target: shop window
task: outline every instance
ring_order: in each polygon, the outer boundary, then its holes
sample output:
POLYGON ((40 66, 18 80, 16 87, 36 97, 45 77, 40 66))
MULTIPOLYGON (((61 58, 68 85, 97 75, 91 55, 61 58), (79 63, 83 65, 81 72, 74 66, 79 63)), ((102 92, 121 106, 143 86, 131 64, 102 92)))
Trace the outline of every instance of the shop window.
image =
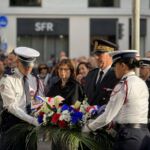
POLYGON ((58 60, 59 55, 60 51, 65 51, 67 55, 69 54, 68 47, 68 36, 62 36, 64 35, 57 36, 53 36, 33 35, 18 35, 17 38, 17 46, 27 45, 25 46, 30 47, 31 47, 39 51, 40 52, 40 56, 41 57, 37 58, 38 63, 43 63, 41 62, 47 63, 51 56, 52 58, 52 56, 56 59, 54 60, 58 60))
POLYGON ((10 6, 41 6, 41 0, 10 0, 10 6))
POLYGON ((119 7, 120 5, 120 0, 88 0, 88 3, 89 7, 119 7))

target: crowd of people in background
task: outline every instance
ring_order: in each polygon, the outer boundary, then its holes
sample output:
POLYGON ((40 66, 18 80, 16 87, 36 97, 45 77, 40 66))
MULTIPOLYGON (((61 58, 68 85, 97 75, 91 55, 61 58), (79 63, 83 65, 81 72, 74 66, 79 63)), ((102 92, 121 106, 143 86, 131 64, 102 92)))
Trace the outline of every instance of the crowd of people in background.
MULTIPOLYGON (((12 80, 16 84, 13 78, 17 78, 18 83, 23 80, 18 76, 28 76, 28 80, 30 89, 30 95, 33 99, 37 95, 48 97, 51 97, 59 95, 65 98, 64 103, 70 105, 75 104, 76 100, 82 101, 86 98, 89 104, 103 106, 104 113, 96 119, 83 127, 82 132, 92 132, 97 130, 102 127, 107 126, 114 119, 120 126, 118 129, 118 136, 124 134, 124 130, 119 131, 122 129, 131 128, 131 130, 125 132, 132 132, 132 137, 128 135, 123 135, 124 138, 123 139, 116 137, 117 141, 114 150, 118 150, 122 149, 127 150, 131 145, 131 149, 139 150, 139 147, 143 146, 143 141, 149 134, 147 127, 148 122, 148 118, 150 118, 150 110, 150 105, 148 105, 150 81, 150 60, 149 58, 137 60, 137 51, 127 50, 111 55, 109 53, 118 49, 117 45, 105 40, 97 40, 95 43, 95 49, 90 57, 80 56, 82 57, 70 59, 63 50, 60 52, 59 59, 55 60, 53 56, 45 63, 36 63, 33 68, 33 63, 35 63, 35 59, 40 55, 37 51, 26 47, 19 47, 15 49, 7 55, 0 54, 0 80, 7 75, 13 76, 7 79, 12 80), (140 78, 135 73, 135 68, 140 66, 140 78), (141 86, 144 90, 143 95, 142 93, 141 86), (142 116, 140 110, 144 110, 142 116), (29 50, 29 52, 24 53, 25 50, 29 50), (132 79, 137 82, 133 84, 132 79), (133 136, 137 140, 132 140, 133 136), (19 72, 15 71, 18 67, 19 72), (135 111, 136 106, 139 110, 135 111), (124 140, 129 137, 128 141, 124 140), (138 127, 139 131, 135 131, 138 127)), ((23 106, 17 105, 23 114, 21 117, 14 108, 9 110, 9 105, 15 106, 12 97, 10 97, 10 92, 15 93, 18 87, 16 89, 12 89, 8 83, 7 87, 10 91, 6 91, 5 86, 7 78, 6 77, 0 85, 2 98, 0 96, 0 108, 2 111, 2 100, 7 103, 3 107, 6 107, 6 113, 14 118, 18 118, 34 125, 37 126, 39 125, 35 118, 30 116, 23 106), (11 100, 12 104, 8 104, 8 99, 11 100), (3 93, 4 90, 7 93, 3 93)), ((26 88, 21 84, 19 93, 23 95, 26 102, 27 97, 25 98, 26 93, 20 93, 26 88)), ((53 149, 60 149, 60 145, 53 144, 53 149)), ((21 101, 21 97, 17 99, 17 103, 21 101)), ((7 142, 3 147, 7 146, 7 142)), ((146 150, 145 145, 143 150, 146 150)))
MULTIPOLYGON (((83 56, 78 58, 69 59, 64 51, 61 51, 59 57, 60 58, 56 61, 53 57, 46 62, 38 63, 37 61, 32 71, 32 74, 38 77, 42 82, 45 88, 47 87, 50 79, 55 74, 57 66, 61 60, 68 59, 70 60, 72 65, 73 65, 74 71, 76 78, 76 79, 79 83, 84 84, 84 79, 88 72, 92 69, 96 68, 97 66, 94 56, 87 57, 83 56)), ((5 74, 10 75, 14 73, 14 70, 16 66, 16 56, 13 51, 7 54, 0 53, 0 78, 5 74)))
MULTIPOLYGON (((74 58, 70 59, 66 54, 64 51, 61 51, 57 60, 53 57, 49 57, 51 58, 45 63, 38 63, 37 61, 32 70, 32 75, 34 75, 39 80, 43 87, 43 94, 48 96, 53 96, 55 95, 53 93, 48 95, 48 91, 50 94, 50 89, 54 89, 51 87, 54 85, 61 79, 60 70, 61 63, 65 63, 65 60, 69 62, 69 64, 73 67, 67 66, 69 69, 73 69, 73 75, 71 74, 72 78, 80 84, 83 90, 87 94, 89 93, 87 89, 87 88, 93 88, 92 90, 96 90, 92 87, 94 87, 95 81, 94 76, 98 77, 97 76, 98 72, 94 69, 99 68, 99 62, 102 63, 102 60, 105 59, 105 63, 103 67, 105 67, 103 69, 111 66, 111 57, 110 59, 108 54, 107 58, 98 58, 99 55, 91 55, 88 57, 82 56, 78 58, 74 58), (110 62, 106 63, 106 60, 110 62), (92 84, 92 80, 94 79, 93 83, 92 84), (89 78, 91 79, 86 79, 89 78)), ((11 75, 13 74, 16 67, 16 63, 17 57, 13 50, 10 53, 6 55, 7 54, 0 53, 0 78, 5 75, 11 75)), ((140 75, 143 80, 146 80, 150 76, 150 71, 148 67, 147 72, 145 68, 144 70, 142 66, 140 69, 140 75), (146 72, 146 79, 143 72, 146 72)), ((110 77, 110 80, 109 85, 111 85, 110 82, 114 81, 114 85, 116 84, 114 78, 115 80, 114 74, 113 77, 111 76, 113 79, 112 81, 110 77)), ((92 95, 90 92, 89 98, 90 96, 90 100, 92 99, 92 95)), ((94 97, 94 104, 96 104, 96 97, 94 97)), ((97 96, 104 95, 102 94, 98 94, 97 96)), ((148 53, 147 51, 146 56, 148 56, 149 52, 148 53)), ((102 97, 98 97, 98 99, 102 99, 102 97)), ((67 78, 70 78, 70 74, 69 77, 67 78)), ((108 98, 109 100, 109 95, 108 98)), ((2 102, 1 100, 0 103, 2 102)), ((94 95, 94 91, 93 92, 94 95)))

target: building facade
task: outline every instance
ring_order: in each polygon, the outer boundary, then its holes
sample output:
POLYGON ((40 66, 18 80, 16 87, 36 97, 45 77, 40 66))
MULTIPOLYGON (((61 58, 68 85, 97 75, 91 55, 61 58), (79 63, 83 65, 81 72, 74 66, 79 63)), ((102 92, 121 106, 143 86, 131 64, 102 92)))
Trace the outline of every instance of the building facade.
MULTIPOLYGON (((3 26, 0 25, 0 33, 1 49, 8 52, 12 50, 15 46, 28 46, 37 49, 41 53, 40 62, 46 62, 52 54, 56 58, 61 50, 65 51, 71 59, 72 58, 83 56, 89 56, 93 49, 93 41, 98 38, 106 39, 118 44, 119 49, 131 49, 131 29, 132 7, 132 0, 65 0, 21 0, 23 1, 15 0, 0 0, 0 16, 6 17, 7 21, 4 22, 3 19, 0 19, 0 24, 6 24, 3 26)), ((150 0, 142 0, 140 5, 141 9, 140 32, 140 52, 144 57, 145 51, 150 51, 150 0)))

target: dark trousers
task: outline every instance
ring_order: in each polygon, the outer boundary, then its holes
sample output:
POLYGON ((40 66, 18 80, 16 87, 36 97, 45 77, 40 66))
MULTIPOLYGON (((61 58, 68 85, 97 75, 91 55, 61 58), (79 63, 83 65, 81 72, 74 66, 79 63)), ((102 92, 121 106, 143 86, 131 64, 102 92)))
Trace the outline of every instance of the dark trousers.
POLYGON ((124 127, 124 128, 119 129, 118 133, 116 137, 116 139, 113 150, 150 150, 150 134, 147 128, 128 128, 124 127))
MULTIPOLYGON (((19 138, 20 139, 12 143, 11 139, 9 138, 11 137, 4 133, 1 134, 0 145, 0 150, 26 150, 26 142, 25 141, 27 134, 24 134, 19 138)), ((13 138, 14 136, 14 134, 16 133, 12 134, 13 138)))
POLYGON ((12 114, 7 111, 8 110, 3 110, 1 114, 1 127, 0 125, 1 132, 5 132, 15 125, 19 124, 20 123, 24 123, 24 121, 23 121, 12 114))
POLYGON ((30 131, 28 131, 28 129, 23 132, 19 138, 17 137, 17 133, 15 132, 20 132, 20 130, 16 131, 16 128, 13 132, 12 128, 16 125, 21 123, 25 123, 25 122, 16 117, 12 114, 10 113, 6 110, 4 110, 1 115, 2 121, 1 119, 1 124, 0 128, 1 130, 0 135, 1 133, 0 142, 0 150, 25 150, 26 148, 26 138, 30 131), (11 134, 10 132, 11 129, 11 134), (14 140, 15 139, 17 140, 14 140))

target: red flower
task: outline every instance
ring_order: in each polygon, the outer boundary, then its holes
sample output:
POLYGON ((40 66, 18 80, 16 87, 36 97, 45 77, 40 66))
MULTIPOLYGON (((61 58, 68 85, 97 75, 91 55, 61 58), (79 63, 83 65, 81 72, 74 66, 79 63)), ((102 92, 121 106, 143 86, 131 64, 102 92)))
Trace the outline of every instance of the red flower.
POLYGON ((67 128, 68 126, 67 122, 63 120, 58 122, 58 126, 61 128, 67 128))
POLYGON ((51 123, 56 124, 58 123, 59 118, 61 114, 58 114, 56 113, 52 116, 51 123))
POLYGON ((43 112, 39 112, 39 116, 42 116, 46 113, 43 112))

